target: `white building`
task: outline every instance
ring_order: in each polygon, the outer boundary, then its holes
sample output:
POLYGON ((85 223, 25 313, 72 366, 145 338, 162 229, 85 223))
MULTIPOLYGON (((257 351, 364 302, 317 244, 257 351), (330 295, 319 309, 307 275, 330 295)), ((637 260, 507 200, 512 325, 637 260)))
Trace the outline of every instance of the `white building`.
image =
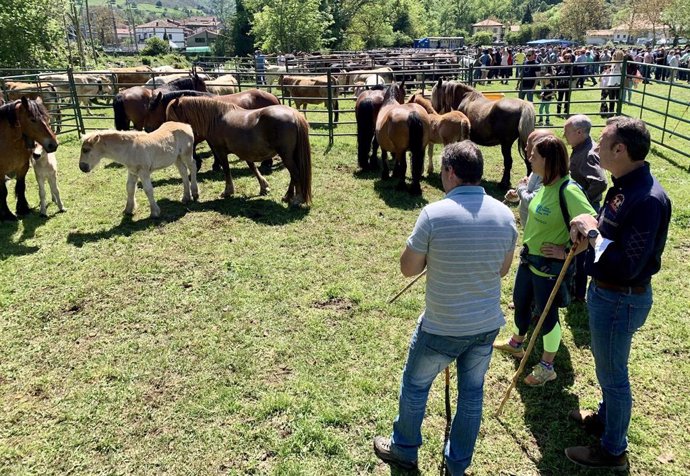
POLYGON ((658 40, 670 37, 670 33, 667 27, 663 25, 652 25, 651 23, 642 21, 632 21, 634 22, 621 24, 611 29, 614 35, 613 40, 615 42, 626 43, 635 43, 638 38, 644 38, 651 39, 655 37, 658 40))
POLYGON ((472 25, 472 34, 474 35, 480 32, 486 32, 491 33, 493 37, 495 42, 502 41, 504 36, 505 30, 505 25, 497 21, 491 19, 487 19, 480 22, 476 23, 472 25))
POLYGON ((156 20, 136 26, 136 31, 137 41, 140 45, 145 43, 148 38, 157 37, 167 41, 170 45, 179 48, 185 47, 185 36, 191 32, 184 27, 179 23, 175 21, 166 19, 156 20))

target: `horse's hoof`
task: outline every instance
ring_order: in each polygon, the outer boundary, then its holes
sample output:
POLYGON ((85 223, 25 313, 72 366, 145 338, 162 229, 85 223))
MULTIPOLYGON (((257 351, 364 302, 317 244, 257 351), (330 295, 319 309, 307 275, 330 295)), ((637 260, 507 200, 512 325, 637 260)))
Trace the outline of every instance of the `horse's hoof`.
POLYGON ((63 213, 67 212, 67 209, 63 207, 64 208, 60 208, 58 211, 58 213, 63 213))
POLYGON ((259 195, 262 196, 266 196, 268 195, 270 190, 268 189, 262 189, 264 190, 260 190, 259 195))
POLYGON ((193 201, 196 202, 197 202, 199 198, 199 194, 193 194, 192 197, 193 201))
POLYGON ((511 188, 511 185, 509 181, 501 181, 498 186, 499 186, 499 188, 503 190, 507 190, 511 188))
POLYGON ((23 216, 27 215, 31 213, 31 209, 27 207, 17 207, 16 212, 17 216, 23 216))
POLYGON ((228 198, 233 196, 234 195, 234 191, 232 192, 223 192, 220 194, 220 198, 228 198))
POLYGON ((129 210, 125 209, 123 212, 124 215, 129 216, 133 216, 134 214, 134 210, 129 210))

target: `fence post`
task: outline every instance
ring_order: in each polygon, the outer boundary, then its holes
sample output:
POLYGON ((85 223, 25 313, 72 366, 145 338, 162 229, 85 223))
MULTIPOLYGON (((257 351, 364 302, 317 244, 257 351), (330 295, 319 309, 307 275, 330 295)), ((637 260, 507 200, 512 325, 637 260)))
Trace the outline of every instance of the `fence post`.
POLYGON ((467 75, 468 74, 469 75, 466 81, 471 87, 474 87, 474 63, 470 63, 469 69, 465 71, 467 75))
POLYGON ((616 115, 620 116, 622 113, 622 109, 625 93, 625 84, 627 80, 627 57, 624 58, 621 64, 620 78, 619 95, 617 106, 616 115))
POLYGON ((77 124, 77 134, 80 139, 81 134, 85 134, 85 129, 79 105, 73 73, 72 67, 67 68, 68 81, 69 79, 70 94, 72 101, 75 117, 77 124))
POLYGON ((670 81, 669 82, 669 87, 666 99, 667 103, 666 106, 666 110, 664 116, 664 124, 662 130, 662 135, 661 142, 663 145, 665 136, 667 123, 668 119, 668 115, 673 84, 674 84, 674 78, 675 74, 673 69, 671 69, 670 81))
POLYGON ((331 71, 329 68, 327 71, 327 80, 328 112, 329 134, 329 146, 333 145, 333 130, 334 126, 333 119, 333 108, 332 99, 333 95, 332 90, 332 78, 331 71))

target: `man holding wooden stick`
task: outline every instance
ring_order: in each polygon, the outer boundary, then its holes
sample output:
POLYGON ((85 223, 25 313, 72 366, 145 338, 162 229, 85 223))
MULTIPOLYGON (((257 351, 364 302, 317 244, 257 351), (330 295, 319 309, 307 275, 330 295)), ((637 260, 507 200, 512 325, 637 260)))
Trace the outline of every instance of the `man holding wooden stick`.
POLYGON ((442 156, 441 179, 447 197, 423 208, 400 260, 401 273, 405 276, 415 276, 427 268, 426 305, 412 337, 400 388, 399 413, 394 423, 391 438, 378 437, 374 438, 374 451, 383 462, 408 470, 417 468, 417 452, 422 443, 421 427, 430 388, 434 378, 451 363, 456 362, 458 378, 458 403, 448 442, 444 450, 448 474, 461 476, 470 465, 481 422, 484 378, 489 366, 493 342, 500 328, 505 322, 500 306, 500 281, 509 271, 518 234, 512 212, 503 204, 487 195, 480 185, 483 171, 483 158, 477 146, 468 140, 446 146, 442 156))
POLYGON ((586 258, 586 271, 592 278, 587 295, 591 344, 597 378, 602 390, 602 398, 597 411, 575 410, 570 414, 587 432, 601 438, 596 445, 566 448, 565 454, 573 463, 592 468, 628 469, 627 436, 633 402, 628 373, 628 361, 634 334, 645 322, 652 305, 651 277, 659 271, 671 215, 671 203, 665 191, 650 171, 649 164, 644 160, 650 148, 650 134, 642 120, 616 116, 608 120, 600 140, 598 150, 602 167, 612 173, 613 181, 597 219, 588 215, 580 215, 571 221, 571 241, 588 247, 586 258))

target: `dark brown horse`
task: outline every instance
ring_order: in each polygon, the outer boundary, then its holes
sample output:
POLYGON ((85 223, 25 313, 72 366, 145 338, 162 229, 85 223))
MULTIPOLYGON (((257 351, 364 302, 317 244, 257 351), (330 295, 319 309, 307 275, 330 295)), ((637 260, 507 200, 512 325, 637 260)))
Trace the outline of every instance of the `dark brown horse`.
POLYGON ((59 145, 55 135, 49 125, 49 116, 40 99, 32 100, 22 98, 0 106, 0 221, 17 219, 7 206, 7 190, 4 178, 7 173, 16 173, 16 181, 15 192, 17 201, 16 206, 17 215, 24 215, 29 213, 30 209, 25 196, 25 177, 29 169, 31 154, 37 141, 48 152, 54 152, 59 145))
POLYGON ((228 153, 235 153, 241 160, 245 160, 259 182, 261 195, 268 193, 268 184, 253 162, 260 162, 278 155, 289 172, 291 180, 286 194, 282 199, 292 205, 310 204, 312 196, 311 183, 311 151, 308 131, 309 125, 303 115, 288 106, 276 105, 254 110, 245 110, 213 98, 201 97, 182 97, 172 101, 167 107, 166 116, 168 120, 183 122, 191 125, 195 136, 207 141, 215 156, 220 160, 225 174, 226 184, 222 197, 231 196, 234 192, 234 187, 227 158, 228 153))
POLYGON ((363 91, 358 95, 355 106, 355 115, 357 126, 358 160, 358 164, 362 170, 378 170, 378 160, 376 154, 378 147, 378 143, 375 137, 375 130, 376 120, 384 100, 385 88, 381 85, 377 85, 371 89, 363 91), (369 151, 371 148, 371 155, 369 158, 369 151))
POLYGON ((161 86, 159 89, 152 90, 142 86, 136 86, 124 90, 115 97, 113 103, 115 126, 117 130, 129 130, 131 121, 135 130, 143 130, 145 119, 147 115, 150 101, 159 91, 164 92, 183 90, 192 90, 206 92, 206 86, 204 80, 195 73, 188 78, 181 78, 161 86))
POLYGON ((504 170, 500 186, 504 188, 510 188, 510 174, 513 162, 511 152, 513 143, 518 139, 518 150, 524 161, 529 175, 531 167, 524 153, 527 138, 534 129, 535 121, 535 113, 533 105, 527 101, 512 98, 508 98, 492 101, 470 86, 454 81, 443 82, 440 78, 438 82, 432 89, 432 106, 440 113, 446 112, 457 109, 469 118, 471 125, 471 140, 479 145, 491 146, 500 145, 504 161, 504 170))
MULTIPOLYGON (((412 178, 413 182, 409 190, 411 195, 421 195, 421 187, 420 182, 422 174, 424 157, 424 150, 428 144, 430 132, 430 117, 424 108, 418 104, 401 104, 405 96, 404 85, 393 82, 387 89, 384 96, 384 101, 376 121, 376 138, 382 150, 391 152, 395 161, 393 176, 399 178, 399 182, 396 188, 400 190, 406 190, 405 179, 407 166, 406 157, 407 150, 411 151, 412 178)), ((389 172, 387 160, 382 160, 382 178, 387 180, 389 172)))

